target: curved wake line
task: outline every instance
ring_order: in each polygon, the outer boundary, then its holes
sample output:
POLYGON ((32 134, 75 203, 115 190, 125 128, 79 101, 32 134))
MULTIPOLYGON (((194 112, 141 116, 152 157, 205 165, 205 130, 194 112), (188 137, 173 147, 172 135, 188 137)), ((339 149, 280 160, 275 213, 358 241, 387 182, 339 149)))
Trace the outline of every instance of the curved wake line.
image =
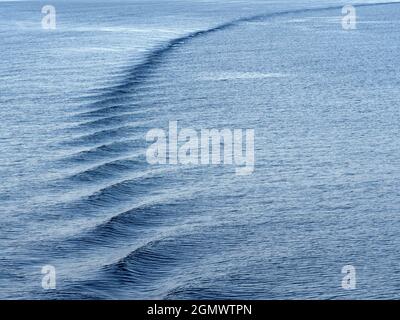
MULTIPOLYGON (((126 108, 123 103, 127 99, 130 94, 137 93, 141 88, 136 92, 132 90, 140 86, 149 76, 156 66, 162 63, 162 58, 171 51, 193 39, 198 37, 207 35, 211 33, 226 30, 235 27, 243 23, 252 22, 291 14, 295 14, 311 12, 317 12, 342 9, 341 5, 316 8, 308 8, 283 11, 240 18, 205 30, 199 30, 171 40, 161 47, 155 49, 146 55, 144 61, 131 67, 128 71, 128 75, 123 82, 117 85, 101 89, 105 92, 97 95, 98 101, 94 102, 89 105, 90 111, 87 110, 81 113, 75 114, 72 116, 77 117, 81 115, 95 120, 87 120, 69 129, 82 131, 93 129, 96 136, 90 135, 78 137, 78 140, 74 139, 70 143, 76 145, 94 142, 90 139, 96 139, 96 143, 101 146, 94 151, 104 151, 101 158, 106 157, 106 147, 102 145, 103 140, 111 140, 105 133, 110 127, 119 125, 128 123, 135 120, 135 112, 138 105, 126 108), (125 114, 119 114, 119 110, 124 108, 131 111, 127 113, 133 118, 128 120, 125 119, 125 114), (101 115, 103 110, 107 111, 105 115, 101 115)), ((362 7, 400 4, 400 2, 383 2, 381 3, 373 3, 357 4, 356 7, 362 7)), ((144 124, 145 115, 140 113, 140 123, 144 124)), ((85 153, 80 153, 78 159, 85 155, 85 153)), ((117 132, 114 132, 115 137, 121 136, 117 132)), ((132 128, 136 127, 133 124, 132 128)), ((87 154, 92 154, 92 151, 87 154)))
MULTIPOLYGON (((108 104, 108 101, 121 98, 121 95, 133 92, 131 90, 147 79, 153 69, 162 62, 162 58, 169 52, 195 38, 215 32, 226 30, 237 26, 243 23, 253 22, 270 18, 279 17, 291 14, 297 14, 311 12, 318 12, 330 10, 337 10, 342 8, 342 5, 316 8, 308 8, 283 11, 246 17, 234 20, 209 29, 193 32, 181 37, 176 38, 169 41, 165 45, 154 50, 148 54, 143 62, 132 67, 129 72, 130 76, 127 77, 124 82, 119 85, 107 88, 105 92, 97 97, 105 96, 105 100, 99 102, 108 104)), ((113 141, 107 144, 102 143, 111 133, 103 128, 106 124, 114 124, 110 119, 122 120, 118 116, 115 118, 109 115, 118 111, 118 106, 101 106, 100 110, 107 110, 108 117, 86 122, 79 127, 86 129, 93 127, 100 127, 103 129, 99 132, 95 132, 96 136, 96 142, 100 145, 69 156, 66 160, 76 163, 95 162, 94 170, 85 170, 73 176, 79 182, 86 179, 92 182, 99 180, 106 175, 110 176, 110 171, 102 172, 103 168, 117 168, 113 164, 116 160, 120 159, 120 155, 134 148, 138 156, 143 149, 141 147, 130 144, 129 141, 113 141), (106 158, 106 161, 98 165, 97 162, 106 158)), ((110 199, 107 197, 109 189, 91 196, 104 203, 110 199)), ((355 5, 358 7, 377 6, 400 4, 400 2, 386 2, 384 3, 372 3, 355 5)), ((79 137, 77 144, 86 142, 92 140, 95 136, 90 135, 79 137)), ((115 188, 124 184, 119 183, 110 185, 115 188)), ((125 195, 128 192, 123 190, 125 195)), ((116 132, 114 136, 119 136, 116 132)), ((87 112, 82 113, 87 115, 87 112)))
MULTIPOLYGON (((98 143, 107 137, 107 131, 103 130, 106 125, 119 123, 120 118, 116 118, 108 115, 118 113, 119 105, 113 105, 113 102, 129 98, 146 81, 154 69, 163 62, 163 58, 170 52, 193 39, 216 32, 233 28, 243 23, 251 22, 288 15, 341 9, 343 6, 330 6, 332 7, 301 9, 258 15, 234 20, 206 30, 197 31, 169 41, 161 47, 155 49, 147 55, 142 63, 132 66, 128 71, 128 75, 123 82, 116 86, 105 88, 103 93, 96 96, 100 100, 92 106, 102 107, 92 111, 81 113, 87 116, 93 113, 96 117, 101 116, 105 113, 106 117, 98 120, 87 122, 79 127, 84 130, 94 127, 103 129, 97 133, 98 143)), ((156 276, 163 277, 168 275, 171 267, 182 261, 171 261, 170 256, 178 256, 182 247, 169 246, 174 239, 160 239, 156 237, 151 239, 146 243, 113 263, 101 266, 105 274, 113 276, 119 275, 123 278, 138 281, 139 277, 152 281, 157 278, 145 271, 150 269, 155 260, 160 267, 155 270, 156 276)), ((74 240, 85 242, 92 245, 98 243, 102 245, 113 240, 112 234, 116 234, 122 237, 132 231, 126 227, 133 224, 144 228, 161 222, 167 216, 160 214, 159 208, 155 205, 150 205, 143 208, 134 208, 111 215, 107 220, 95 226, 82 237, 74 240), (154 206, 158 209, 154 214, 154 206), (150 216, 154 221, 148 221, 150 216)), ((96 212, 98 205, 113 205, 118 202, 126 202, 125 198, 138 191, 132 189, 137 187, 135 178, 111 184, 92 194, 78 203, 96 212)), ((103 155, 100 151, 104 151, 104 155, 109 161, 99 166, 94 166, 92 171, 88 170, 74 177, 79 181, 88 179, 92 181, 99 180, 103 173, 107 174, 115 170, 125 170, 124 163, 117 165, 111 163, 109 157, 118 152, 120 148, 114 149, 103 146, 79 155, 84 159, 96 154, 95 161, 103 155)), ((157 179, 151 176, 140 183, 141 191, 157 189, 157 179)), ((378 6, 400 4, 400 2, 387 2, 385 3, 372 3, 355 5, 357 7, 378 6)), ((82 136, 77 143, 84 142, 92 137, 82 136)), ((85 288, 85 281, 79 283, 85 288)), ((126 168, 136 170, 134 162, 132 168, 126 168)), ((121 109, 127 107, 121 104, 121 109)), ((193 245, 188 241, 187 246, 193 245)), ((168 179, 163 184, 168 183, 168 179)), ((164 294, 168 295, 169 291, 164 294)))
MULTIPOLYGON (((162 62, 162 58, 169 52, 195 38, 207 35, 211 33, 226 30, 235 27, 243 23, 253 22, 286 15, 342 9, 341 5, 316 8, 308 8, 283 11, 240 18, 214 27, 209 29, 196 31, 169 41, 165 45, 154 50, 147 55, 142 63, 133 66, 128 72, 129 76, 119 85, 107 88, 105 92, 97 97, 105 96, 105 100, 100 100, 99 103, 111 101, 108 99, 123 98, 125 94, 132 93, 133 89, 147 79, 153 69, 162 62)), ((90 121, 87 121, 79 125, 80 129, 99 128, 103 129, 94 134, 79 137, 75 143, 79 145, 91 142, 95 138, 98 145, 94 147, 69 156, 66 160, 77 162, 97 162, 105 158, 108 160, 102 163, 102 168, 108 167, 112 167, 111 163, 115 161, 120 155, 132 150, 132 148, 137 152, 143 151, 143 148, 135 144, 135 140, 130 142, 123 140, 106 144, 102 143, 105 139, 109 137, 110 132, 103 128, 108 126, 117 124, 125 118, 119 115, 115 116, 109 115, 118 110, 118 106, 113 106, 112 109, 107 109, 109 112, 106 117, 90 121), (113 156, 114 154, 114 159, 109 158, 113 156)), ((83 171, 75 177, 85 179, 92 181, 100 178, 102 174, 96 175, 89 171, 83 171)), ((356 5, 360 7, 390 5, 399 4, 400 2, 386 2, 384 3, 369 3, 356 5)), ((116 131, 112 140, 119 136, 116 131)), ((102 106, 100 111, 111 106, 102 106)), ((101 193, 96 196, 102 201, 101 193)), ((82 113, 87 115, 87 112, 82 113)))
MULTIPOLYGON (((127 94, 132 93, 132 89, 141 84, 149 75, 155 66, 159 65, 166 54, 183 44, 195 38, 235 27, 242 23, 253 22, 270 18, 279 17, 286 15, 313 12, 341 9, 344 5, 336 5, 338 6, 333 6, 317 8, 310 8, 291 10, 259 15, 237 19, 208 29, 196 31, 183 36, 171 40, 161 47, 156 48, 146 56, 143 62, 134 66, 130 69, 128 71, 129 76, 125 78, 124 82, 120 84, 104 90, 106 91, 96 97, 103 98, 105 100, 118 97, 118 99, 122 99, 127 94)), ((400 2, 384 2, 380 3, 372 3, 356 4, 355 7, 361 7, 376 6, 400 4, 400 2)), ((91 105, 95 105, 98 103, 94 103, 91 105)), ((102 101, 97 102, 101 103, 102 101)))

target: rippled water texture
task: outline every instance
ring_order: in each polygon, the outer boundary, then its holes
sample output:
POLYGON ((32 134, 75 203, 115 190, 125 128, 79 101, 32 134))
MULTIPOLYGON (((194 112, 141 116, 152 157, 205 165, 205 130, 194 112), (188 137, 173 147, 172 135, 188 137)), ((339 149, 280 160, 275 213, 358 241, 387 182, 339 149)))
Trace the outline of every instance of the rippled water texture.
POLYGON ((400 67, 400 4, 367 4, 357 7, 357 30, 347 31, 341 28, 341 3, 332 1, 273 2, 263 1, 131 1, 119 2, 53 2, 57 10, 57 30, 41 30, 41 2, 0 2, 0 122, 0 211, 0 298, 61 299, 217 299, 221 298, 274 299, 397 298, 400 286, 399 193, 400 181, 399 102, 400 67), (149 165, 146 160, 146 133, 152 128, 168 129, 168 121, 177 121, 180 128, 255 128, 255 172, 249 176, 237 176, 233 166, 149 165), (45 291, 41 286, 41 267, 50 264, 57 269, 57 289, 45 291), (342 266, 352 264, 357 270, 357 290, 342 290, 342 266))

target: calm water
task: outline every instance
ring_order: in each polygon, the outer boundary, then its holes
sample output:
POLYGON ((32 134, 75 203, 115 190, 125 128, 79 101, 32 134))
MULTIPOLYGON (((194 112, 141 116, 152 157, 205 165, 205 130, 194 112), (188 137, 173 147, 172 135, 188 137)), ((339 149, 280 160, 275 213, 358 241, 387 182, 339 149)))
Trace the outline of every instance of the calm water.
POLYGON ((51 1, 57 11, 57 30, 41 30, 42 2, 0 2, 0 181, 0 298, 61 299, 151 299, 203 299, 208 298, 273 299, 398 298, 400 287, 400 197, 399 87, 400 83, 400 4, 370 4, 357 8, 357 30, 346 31, 341 28, 341 3, 337 1, 147 1, 129 0, 123 2, 77 1, 51 1), (255 128, 255 173, 237 177, 232 166, 193 166, 149 165, 146 160, 146 133, 152 128, 168 129, 168 122, 177 120, 180 128, 255 128), (41 267, 50 264, 57 269, 57 289, 43 291, 41 267), (357 271, 357 290, 341 289, 343 265, 353 264, 357 271))

